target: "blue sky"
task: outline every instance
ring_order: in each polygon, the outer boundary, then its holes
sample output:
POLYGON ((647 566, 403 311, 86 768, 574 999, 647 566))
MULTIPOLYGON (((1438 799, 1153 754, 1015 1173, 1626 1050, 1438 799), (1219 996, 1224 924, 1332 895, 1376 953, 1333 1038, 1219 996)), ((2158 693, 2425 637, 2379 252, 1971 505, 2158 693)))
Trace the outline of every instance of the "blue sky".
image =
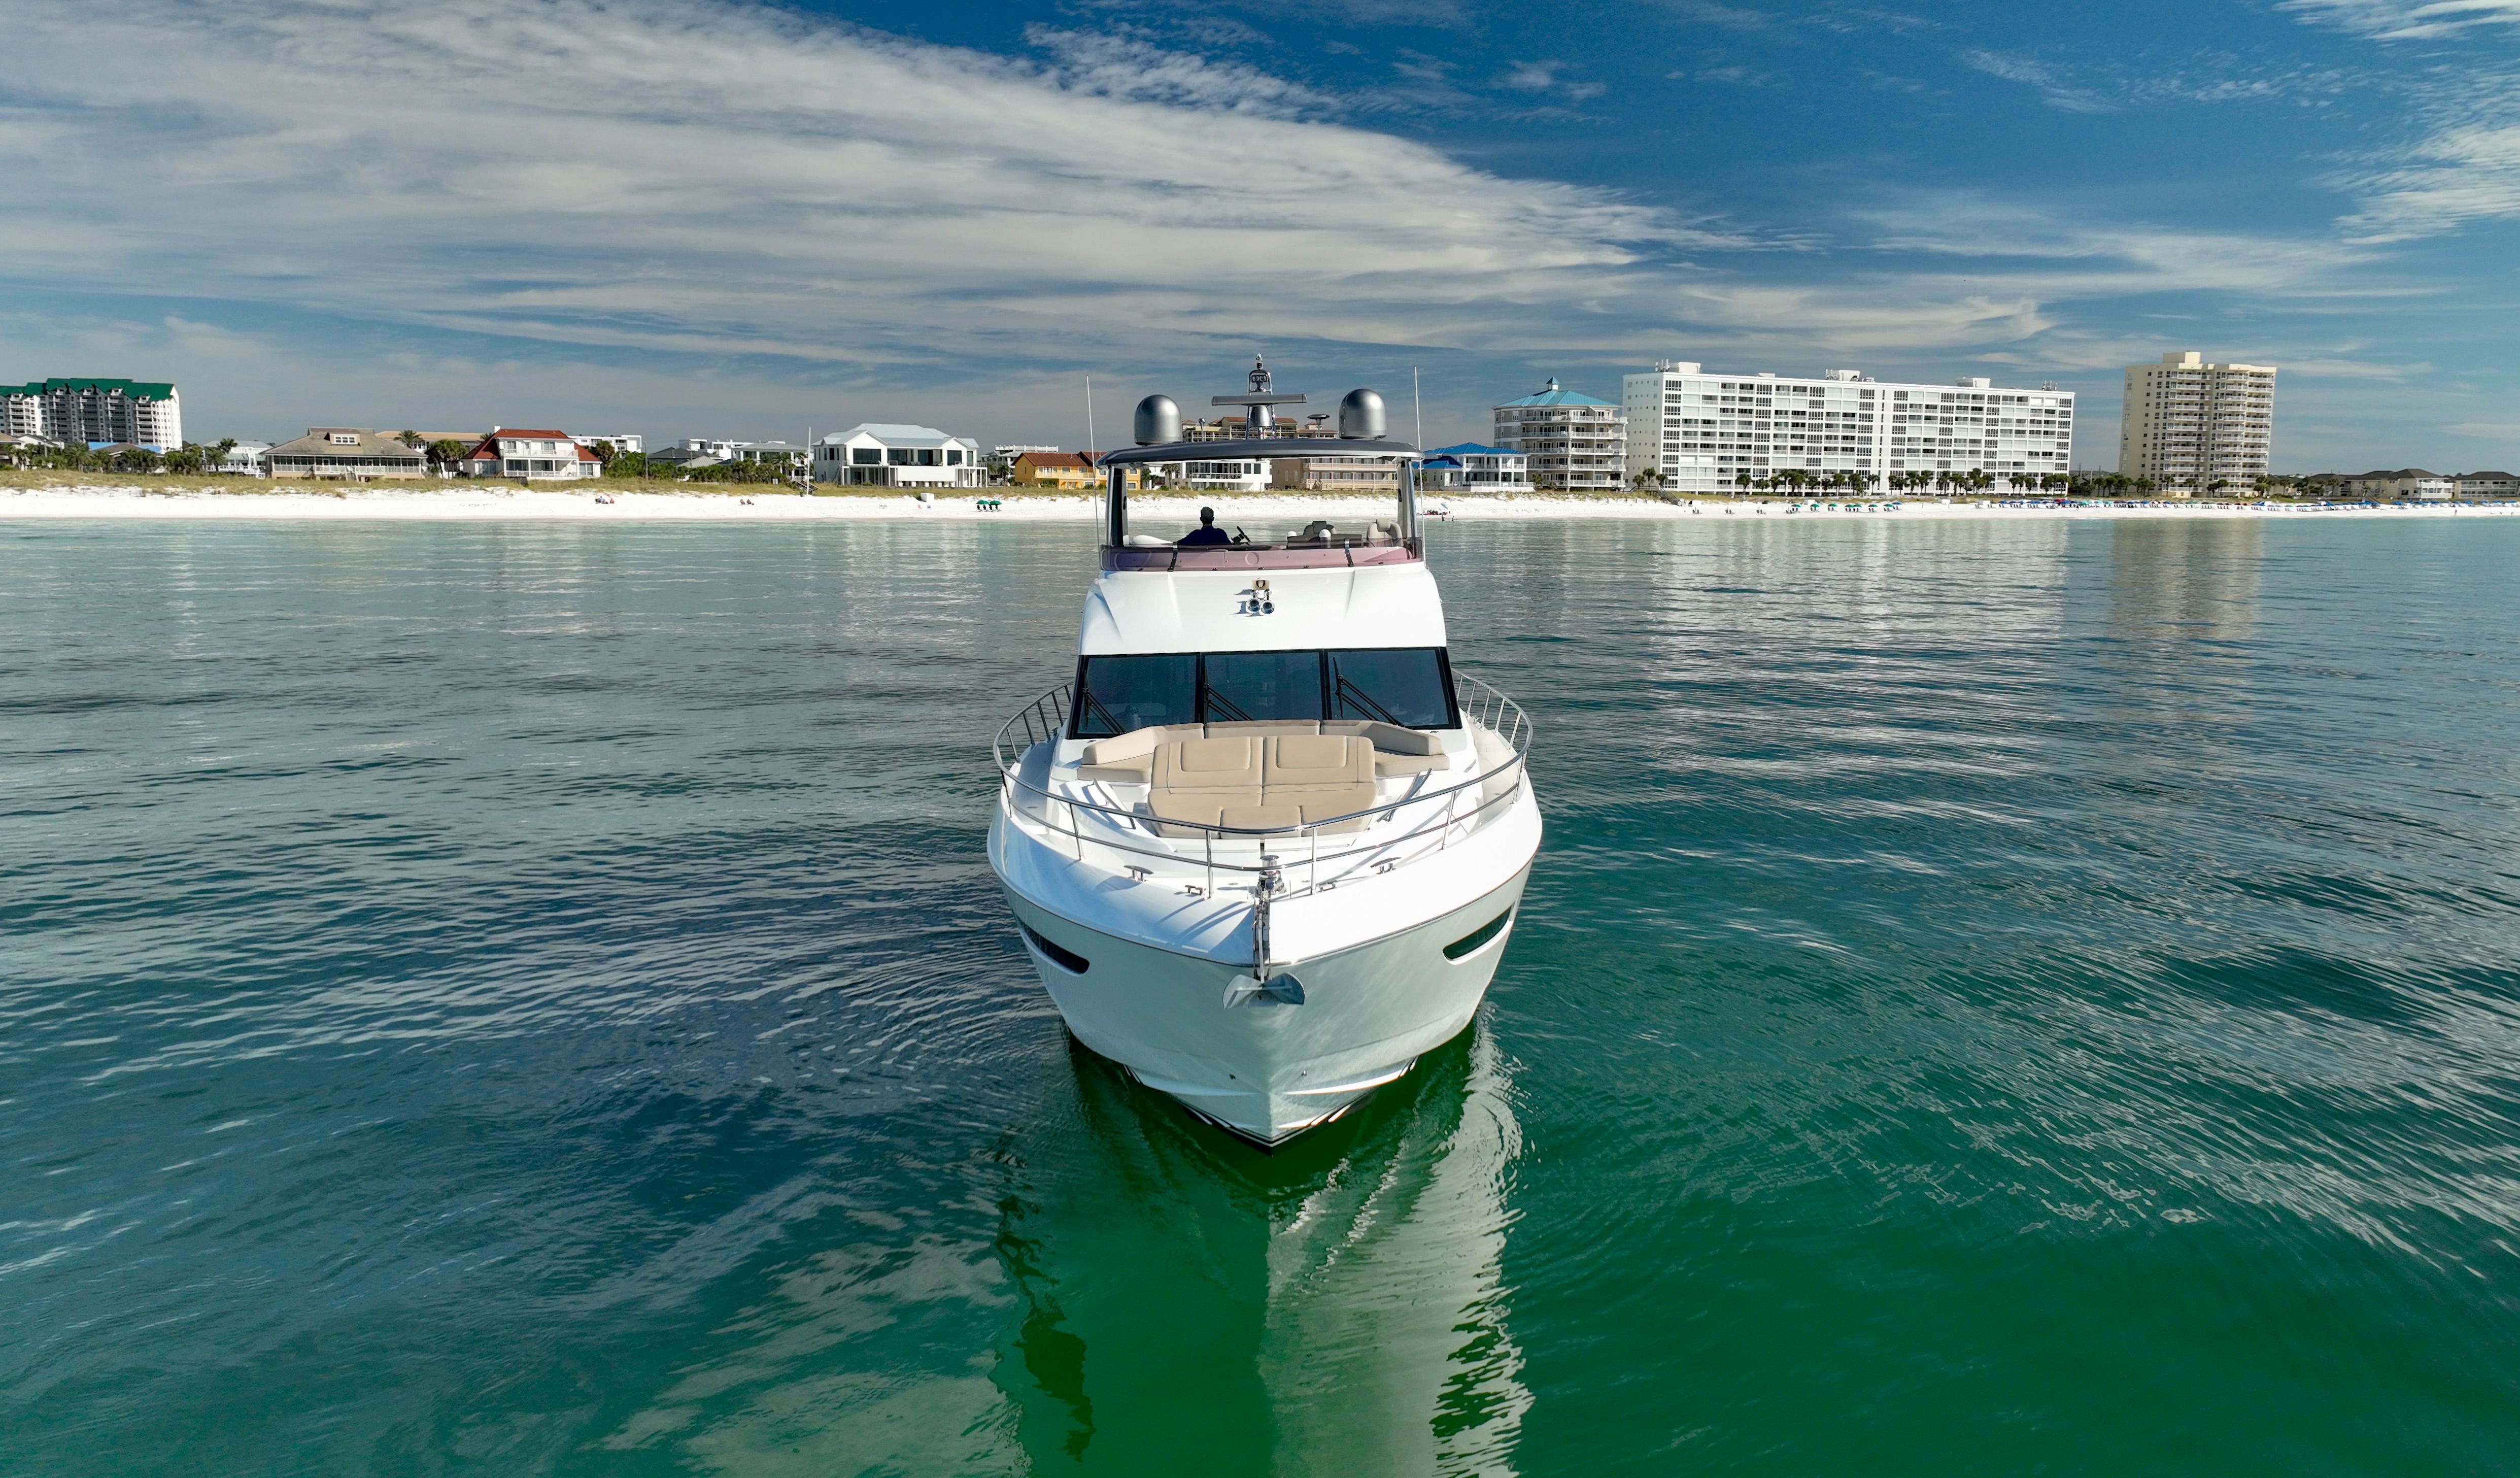
POLYGON ((2520 0, 2194 0, 2065 9, 1988 4, 1492 4, 1482 0, 768 8, 710 0, 238 0, 17 1, 0 95, 0 380, 90 373, 177 380, 195 436, 289 434, 322 422, 448 428, 555 422, 578 430, 791 437, 870 420, 920 420, 989 439, 1083 443, 1086 373, 1105 441, 1148 389, 1201 402, 1264 349, 1290 386, 1328 394, 1372 382, 1405 406, 1411 367, 1421 368, 1429 441, 1484 433, 1487 407, 1550 377, 1614 398, 1620 373, 1667 357, 1732 370, 2057 381, 2084 394, 2077 464, 2113 466, 2121 367, 2173 348, 2280 366, 2275 461, 2286 470, 2520 465, 2520 0))

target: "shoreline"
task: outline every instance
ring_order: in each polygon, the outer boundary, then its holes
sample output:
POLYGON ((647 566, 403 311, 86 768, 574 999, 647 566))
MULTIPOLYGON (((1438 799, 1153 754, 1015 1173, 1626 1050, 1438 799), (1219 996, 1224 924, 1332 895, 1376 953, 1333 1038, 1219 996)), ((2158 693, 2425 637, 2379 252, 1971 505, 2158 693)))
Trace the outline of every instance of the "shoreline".
MULTIPOLYGON (((1005 495, 1002 511, 981 512, 976 490, 959 490, 922 505, 912 496, 804 496, 774 491, 714 493, 618 492, 549 489, 522 490, 489 485, 403 488, 370 484, 294 492, 164 488, 136 484, 0 488, 0 518, 738 521, 1090 521, 1099 516, 1100 494, 1005 495)), ((1463 497, 1429 496, 1425 508, 1466 521, 1544 519, 1653 519, 1722 517, 1891 518, 2494 517, 2520 515, 2520 505, 2384 505, 2377 507, 2196 502, 2112 507, 1940 501, 1932 496, 1854 508, 1844 499, 1678 501, 1591 495, 1530 494, 1463 497)), ((1305 517, 1389 517, 1388 496, 1284 493, 1246 495, 1133 495, 1132 512, 1157 523, 1194 524, 1200 506, 1215 507, 1220 523, 1305 517)))

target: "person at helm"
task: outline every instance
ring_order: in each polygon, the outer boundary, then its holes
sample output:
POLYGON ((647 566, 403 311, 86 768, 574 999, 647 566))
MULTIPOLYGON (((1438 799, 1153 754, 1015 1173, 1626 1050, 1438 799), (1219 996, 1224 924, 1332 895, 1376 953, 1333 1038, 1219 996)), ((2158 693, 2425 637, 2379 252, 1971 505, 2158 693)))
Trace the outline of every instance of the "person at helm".
POLYGON ((1210 507, 1202 507, 1199 513, 1200 526, 1182 537, 1177 543, 1181 547, 1223 545, 1229 544, 1231 540, 1225 531, 1215 526, 1215 511, 1210 507))

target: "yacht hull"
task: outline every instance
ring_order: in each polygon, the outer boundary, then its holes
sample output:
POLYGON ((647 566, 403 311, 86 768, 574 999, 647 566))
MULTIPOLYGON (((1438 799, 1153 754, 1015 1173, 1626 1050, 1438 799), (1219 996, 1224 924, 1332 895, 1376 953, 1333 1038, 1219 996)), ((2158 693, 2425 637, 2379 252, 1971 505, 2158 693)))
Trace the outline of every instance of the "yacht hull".
POLYGON ((1455 908, 1396 932, 1272 964, 1271 980, 1300 982, 1301 1005, 1235 989, 1253 980, 1250 963, 1187 953, 1099 930, 1066 918, 1008 883, 1010 905, 1027 930, 1088 964, 1081 973, 1058 962, 1030 937, 1024 943, 1045 987, 1079 1044, 1123 1065, 1143 1085, 1170 1095, 1194 1113, 1247 1140, 1269 1146, 1335 1118, 1375 1088, 1405 1074, 1419 1055, 1453 1038, 1469 1023, 1491 981, 1511 932, 1511 919, 1456 959, 1445 951, 1517 908, 1531 866, 1528 852, 1507 880, 1455 908))

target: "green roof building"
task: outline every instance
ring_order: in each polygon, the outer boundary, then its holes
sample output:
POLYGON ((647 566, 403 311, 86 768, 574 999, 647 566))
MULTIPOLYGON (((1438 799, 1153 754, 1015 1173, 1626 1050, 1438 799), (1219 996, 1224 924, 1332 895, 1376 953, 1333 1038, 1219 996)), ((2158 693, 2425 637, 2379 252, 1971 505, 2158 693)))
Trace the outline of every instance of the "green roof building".
POLYGON ((13 434, 38 436, 67 445, 98 446, 127 444, 162 451, 183 445, 179 398, 174 384, 101 378, 54 378, 22 384, 0 386, 0 429, 13 434))

